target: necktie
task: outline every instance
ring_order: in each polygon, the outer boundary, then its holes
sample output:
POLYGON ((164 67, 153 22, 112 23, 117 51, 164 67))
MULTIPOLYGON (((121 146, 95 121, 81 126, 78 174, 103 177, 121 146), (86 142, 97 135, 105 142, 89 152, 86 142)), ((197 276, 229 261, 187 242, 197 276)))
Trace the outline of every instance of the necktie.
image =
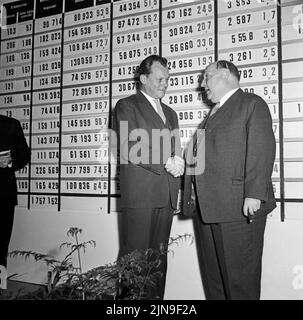
POLYGON ((158 99, 154 99, 155 103, 156 103, 157 111, 159 115, 165 124, 166 121, 166 118, 163 112, 162 105, 161 107, 160 100, 158 99))

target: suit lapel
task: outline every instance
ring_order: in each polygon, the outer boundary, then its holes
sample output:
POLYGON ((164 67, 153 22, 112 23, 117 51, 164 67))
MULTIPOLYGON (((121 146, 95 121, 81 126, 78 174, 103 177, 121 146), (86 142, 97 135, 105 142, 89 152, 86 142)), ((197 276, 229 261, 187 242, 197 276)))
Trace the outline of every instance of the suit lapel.
MULTIPOLYGON (((137 97, 139 113, 141 111, 143 118, 147 118, 149 122, 153 122, 154 124, 153 126, 160 129, 165 128, 165 125, 158 113, 155 110, 151 104, 146 98, 139 90, 136 95, 137 97)), ((167 115, 163 109, 164 114, 167 118, 167 115)))
POLYGON ((208 120, 210 116, 211 111, 210 109, 206 116, 203 120, 199 125, 197 129, 204 129, 208 120))
MULTIPOLYGON (((209 133, 219 124, 226 120, 226 116, 231 108, 234 104, 239 98, 239 97, 242 93, 242 89, 239 89, 221 106, 212 118, 210 118, 210 112, 211 114, 210 110, 207 115, 204 119, 199 125, 197 129, 203 130, 201 129, 207 129, 207 134, 211 134, 209 133)), ((197 148, 202 140, 203 139, 205 138, 203 134, 198 135, 196 130, 194 137, 194 148, 197 148)))
POLYGON ((174 122, 172 116, 170 109, 165 105, 161 102, 162 109, 166 118, 166 120, 165 127, 166 127, 171 130, 176 127, 173 122, 174 122))
MULTIPOLYGON (((150 129, 160 129, 158 130, 168 129, 171 133, 174 128, 177 128, 177 123, 174 123, 174 119, 170 110, 168 106, 167 106, 161 102, 162 109, 164 114, 166 118, 166 122, 165 125, 159 114, 155 110, 151 104, 139 90, 136 95, 138 104, 137 107, 138 110, 141 114, 143 119, 147 119, 146 123, 150 129)), ((176 146, 174 139, 171 139, 172 146, 171 144, 172 155, 176 154, 181 155, 181 147, 180 143, 176 146)))
POLYGON ((239 100, 239 97, 242 93, 242 91, 243 90, 239 89, 223 104, 213 116, 208 119, 206 127, 207 127, 207 131, 206 129, 207 134, 210 134, 213 129, 220 124, 224 123, 226 121, 228 113, 230 112, 234 104, 239 100))

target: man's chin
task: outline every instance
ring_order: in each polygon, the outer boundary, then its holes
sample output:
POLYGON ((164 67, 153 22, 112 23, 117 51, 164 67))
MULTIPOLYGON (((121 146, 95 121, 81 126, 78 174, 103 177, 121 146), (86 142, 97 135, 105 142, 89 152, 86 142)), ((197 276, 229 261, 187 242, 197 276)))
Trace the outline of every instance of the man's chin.
POLYGON ((215 99, 214 100, 211 94, 210 94, 206 96, 208 97, 207 98, 210 102, 215 103, 215 100, 214 102, 215 99))

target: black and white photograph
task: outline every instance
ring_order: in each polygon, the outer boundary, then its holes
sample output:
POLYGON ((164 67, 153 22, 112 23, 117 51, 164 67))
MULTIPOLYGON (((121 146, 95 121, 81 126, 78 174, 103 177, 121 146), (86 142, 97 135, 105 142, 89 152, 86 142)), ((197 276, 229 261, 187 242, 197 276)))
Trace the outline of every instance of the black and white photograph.
POLYGON ((117 319, 121 316, 135 318, 148 314, 158 318, 164 316, 202 316, 203 300, 303 300, 303 0, 0 0, 0 302, 6 300, 106 300, 100 312, 117 319))

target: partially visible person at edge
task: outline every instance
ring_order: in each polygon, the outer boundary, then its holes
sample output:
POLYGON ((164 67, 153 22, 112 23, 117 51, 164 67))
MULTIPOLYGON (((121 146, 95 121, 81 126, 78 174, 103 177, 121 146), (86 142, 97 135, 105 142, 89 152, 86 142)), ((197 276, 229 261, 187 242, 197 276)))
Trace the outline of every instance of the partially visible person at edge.
MULTIPOLYGON (((168 245, 174 210, 177 206, 178 192, 180 188, 180 177, 184 171, 184 161, 181 154, 181 147, 178 128, 178 120, 176 112, 161 101, 165 94, 168 86, 169 73, 166 59, 157 55, 152 55, 142 61, 137 71, 139 83, 139 89, 136 94, 129 96, 118 101, 114 111, 113 126, 118 135, 120 150, 120 177, 121 199, 121 228, 120 235, 121 239, 119 257, 136 250, 144 250, 148 248, 159 250, 162 244, 164 248, 168 245), (140 144, 142 148, 135 155, 139 157, 146 153, 142 149, 148 150, 147 161, 134 161, 131 156, 134 146, 140 144), (161 143, 152 142, 152 136, 157 130, 168 137, 168 144, 164 137, 161 143), (136 136, 136 129, 143 129, 147 136, 147 142, 144 136, 136 136), (129 130, 124 137, 120 125, 127 124, 129 130), (159 156, 160 161, 155 163, 153 156, 159 156)), ((156 284, 156 288, 149 288, 146 299, 164 299, 167 264, 167 258, 165 254, 158 269, 163 275, 156 284)))
POLYGON ((17 187, 15 173, 18 170, 24 167, 30 160, 30 151, 25 139, 22 128, 19 121, 15 119, 0 115, 0 199, 1 203, 0 214, 1 219, 0 228, 0 265, 7 267, 7 259, 8 249, 13 227, 15 207, 17 203, 17 187))
POLYGON ((271 178, 275 156, 275 139, 272 127, 272 121, 269 109, 265 101, 260 97, 254 94, 243 92, 239 85, 240 77, 237 67, 229 61, 220 60, 209 65, 204 71, 202 85, 208 100, 212 102, 214 106, 200 125, 190 147, 186 152, 186 166, 184 180, 183 214, 189 216, 194 212, 198 213, 197 244, 201 250, 201 269, 206 299, 218 300, 231 299, 255 300, 260 299, 260 289, 262 258, 264 235, 267 216, 276 206, 271 178), (205 167, 203 172, 193 173, 199 161, 204 161, 205 167))

